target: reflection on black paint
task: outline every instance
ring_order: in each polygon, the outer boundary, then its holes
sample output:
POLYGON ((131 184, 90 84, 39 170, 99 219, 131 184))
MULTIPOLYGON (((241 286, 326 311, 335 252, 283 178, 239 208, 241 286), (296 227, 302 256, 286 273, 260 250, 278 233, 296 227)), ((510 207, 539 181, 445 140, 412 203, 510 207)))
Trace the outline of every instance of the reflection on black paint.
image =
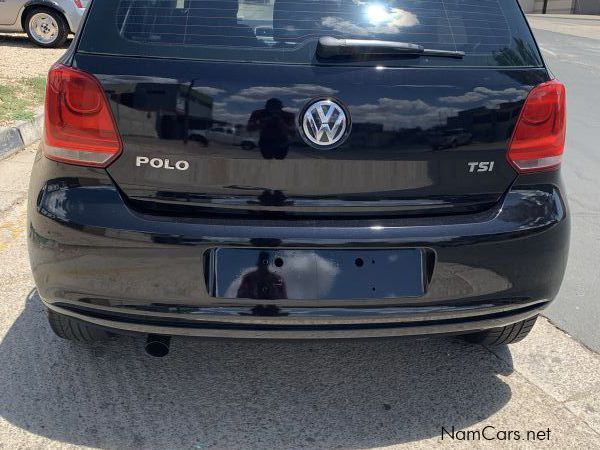
MULTIPOLYGON (((242 215, 269 212, 317 217, 334 214, 376 216, 403 214, 458 213, 481 211, 498 201, 516 176, 505 157, 507 143, 531 86, 548 80, 545 70, 509 70, 402 71, 367 69, 342 70, 336 67, 282 66, 276 71, 262 65, 230 66, 207 61, 160 62, 162 78, 133 75, 101 78, 110 95, 125 149, 122 156, 108 169, 115 182, 139 207, 153 212, 203 214, 209 211, 242 215), (348 105, 354 123, 349 141, 333 151, 323 151, 307 146, 299 135, 297 114, 311 99, 321 96, 335 96, 348 105), (140 155, 190 161, 191 170, 186 173, 135 169, 135 157, 140 155), (468 176, 468 161, 478 161, 484 151, 486 160, 496 162, 494 173, 468 176), (378 89, 361 89, 366 80, 378 89)), ((86 58, 78 54, 78 65, 86 58)), ((127 72, 138 70, 132 65, 127 72)))
POLYGON ((286 197, 282 191, 278 190, 265 190, 258 198, 259 204, 263 206, 291 206, 294 202, 286 197))
POLYGON ((268 300, 287 299, 287 292, 285 283, 282 277, 274 273, 269 270, 270 256, 269 252, 260 252, 256 264, 257 268, 243 276, 242 281, 237 293, 237 298, 242 298, 268 300))
POLYGON ((193 89, 194 81, 177 83, 173 78, 166 82, 138 82, 129 87, 122 86, 117 89, 111 89, 111 99, 125 108, 121 108, 115 113, 119 119, 119 130, 121 134, 126 136, 153 137, 163 140, 198 140, 191 136, 190 130, 204 129, 212 125, 213 103, 213 98, 197 89, 193 89))
POLYGON ((247 315, 262 317, 280 317, 289 316, 290 314, 285 312, 279 307, 276 305, 257 305, 252 308, 251 309, 250 313, 240 313, 240 315, 248 316, 247 315))
POLYGON ((265 108, 253 111, 247 125, 248 132, 260 132, 259 145, 262 156, 266 159, 283 159, 287 156, 291 140, 295 133, 295 117, 293 113, 283 110, 283 102, 276 98, 272 98, 266 101, 265 108))

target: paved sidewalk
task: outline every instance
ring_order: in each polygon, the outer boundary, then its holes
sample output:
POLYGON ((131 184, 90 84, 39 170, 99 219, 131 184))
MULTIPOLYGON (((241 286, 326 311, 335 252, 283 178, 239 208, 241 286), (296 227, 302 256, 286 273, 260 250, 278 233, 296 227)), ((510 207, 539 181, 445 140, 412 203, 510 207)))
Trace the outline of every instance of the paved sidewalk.
POLYGON ((538 15, 528 15, 527 17, 530 24, 534 30, 538 29, 592 39, 600 39, 600 16, 592 16, 538 15))
POLYGON ((33 146, 0 163, 0 283, 2 294, 0 316, 0 448, 72 448, 78 446, 122 449, 295 448, 351 448, 456 446, 447 435, 440 441, 442 427, 476 432, 488 425, 487 434, 513 430, 511 442, 473 440, 464 444, 477 448, 505 445, 515 448, 600 448, 600 358, 542 318, 529 339, 509 348, 492 349, 469 345, 456 338, 434 338, 330 342, 252 342, 173 339, 171 355, 158 361, 143 354, 141 338, 125 338, 91 348, 61 341, 50 333, 30 275, 26 249, 26 186, 35 150, 33 146), (550 429, 549 441, 525 441, 527 430, 545 438, 550 429), (514 431, 519 431, 521 440, 515 441, 514 431))

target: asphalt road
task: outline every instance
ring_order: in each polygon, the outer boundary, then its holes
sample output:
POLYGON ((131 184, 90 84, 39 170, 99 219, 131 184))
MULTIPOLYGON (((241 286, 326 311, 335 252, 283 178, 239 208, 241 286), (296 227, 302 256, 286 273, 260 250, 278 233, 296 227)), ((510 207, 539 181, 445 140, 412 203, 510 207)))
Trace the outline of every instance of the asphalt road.
MULTIPOLYGON (((566 181, 573 222, 570 258, 564 283, 558 298, 546 314, 553 322, 591 348, 600 352, 600 119, 600 20, 591 22, 595 25, 598 40, 538 29, 534 30, 548 65, 560 80, 566 84, 568 91, 568 133, 565 160, 563 171, 566 181)), ((553 22, 553 26, 562 31, 560 24, 553 22)), ((573 21, 563 20, 569 28, 573 21)))

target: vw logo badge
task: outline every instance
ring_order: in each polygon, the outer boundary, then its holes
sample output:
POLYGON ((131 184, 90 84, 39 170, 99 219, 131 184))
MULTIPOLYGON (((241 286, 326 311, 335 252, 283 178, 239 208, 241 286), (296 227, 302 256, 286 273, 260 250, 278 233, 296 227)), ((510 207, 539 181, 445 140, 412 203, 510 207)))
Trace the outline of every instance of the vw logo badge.
POLYGON ((349 134, 351 125, 350 116, 346 109, 334 100, 330 99, 322 99, 314 101, 307 106, 302 115, 302 133, 307 143, 312 146, 322 149, 328 149, 336 147, 340 145, 345 141, 349 134))

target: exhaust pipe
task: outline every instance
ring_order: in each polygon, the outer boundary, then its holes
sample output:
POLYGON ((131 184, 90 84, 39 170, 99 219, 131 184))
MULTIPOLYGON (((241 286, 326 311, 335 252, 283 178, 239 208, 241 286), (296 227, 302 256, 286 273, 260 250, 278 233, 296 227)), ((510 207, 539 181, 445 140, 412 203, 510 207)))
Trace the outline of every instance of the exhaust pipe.
POLYGON ((145 351, 151 356, 159 358, 165 357, 169 353, 170 349, 170 336, 159 335, 149 334, 145 346, 145 351))

